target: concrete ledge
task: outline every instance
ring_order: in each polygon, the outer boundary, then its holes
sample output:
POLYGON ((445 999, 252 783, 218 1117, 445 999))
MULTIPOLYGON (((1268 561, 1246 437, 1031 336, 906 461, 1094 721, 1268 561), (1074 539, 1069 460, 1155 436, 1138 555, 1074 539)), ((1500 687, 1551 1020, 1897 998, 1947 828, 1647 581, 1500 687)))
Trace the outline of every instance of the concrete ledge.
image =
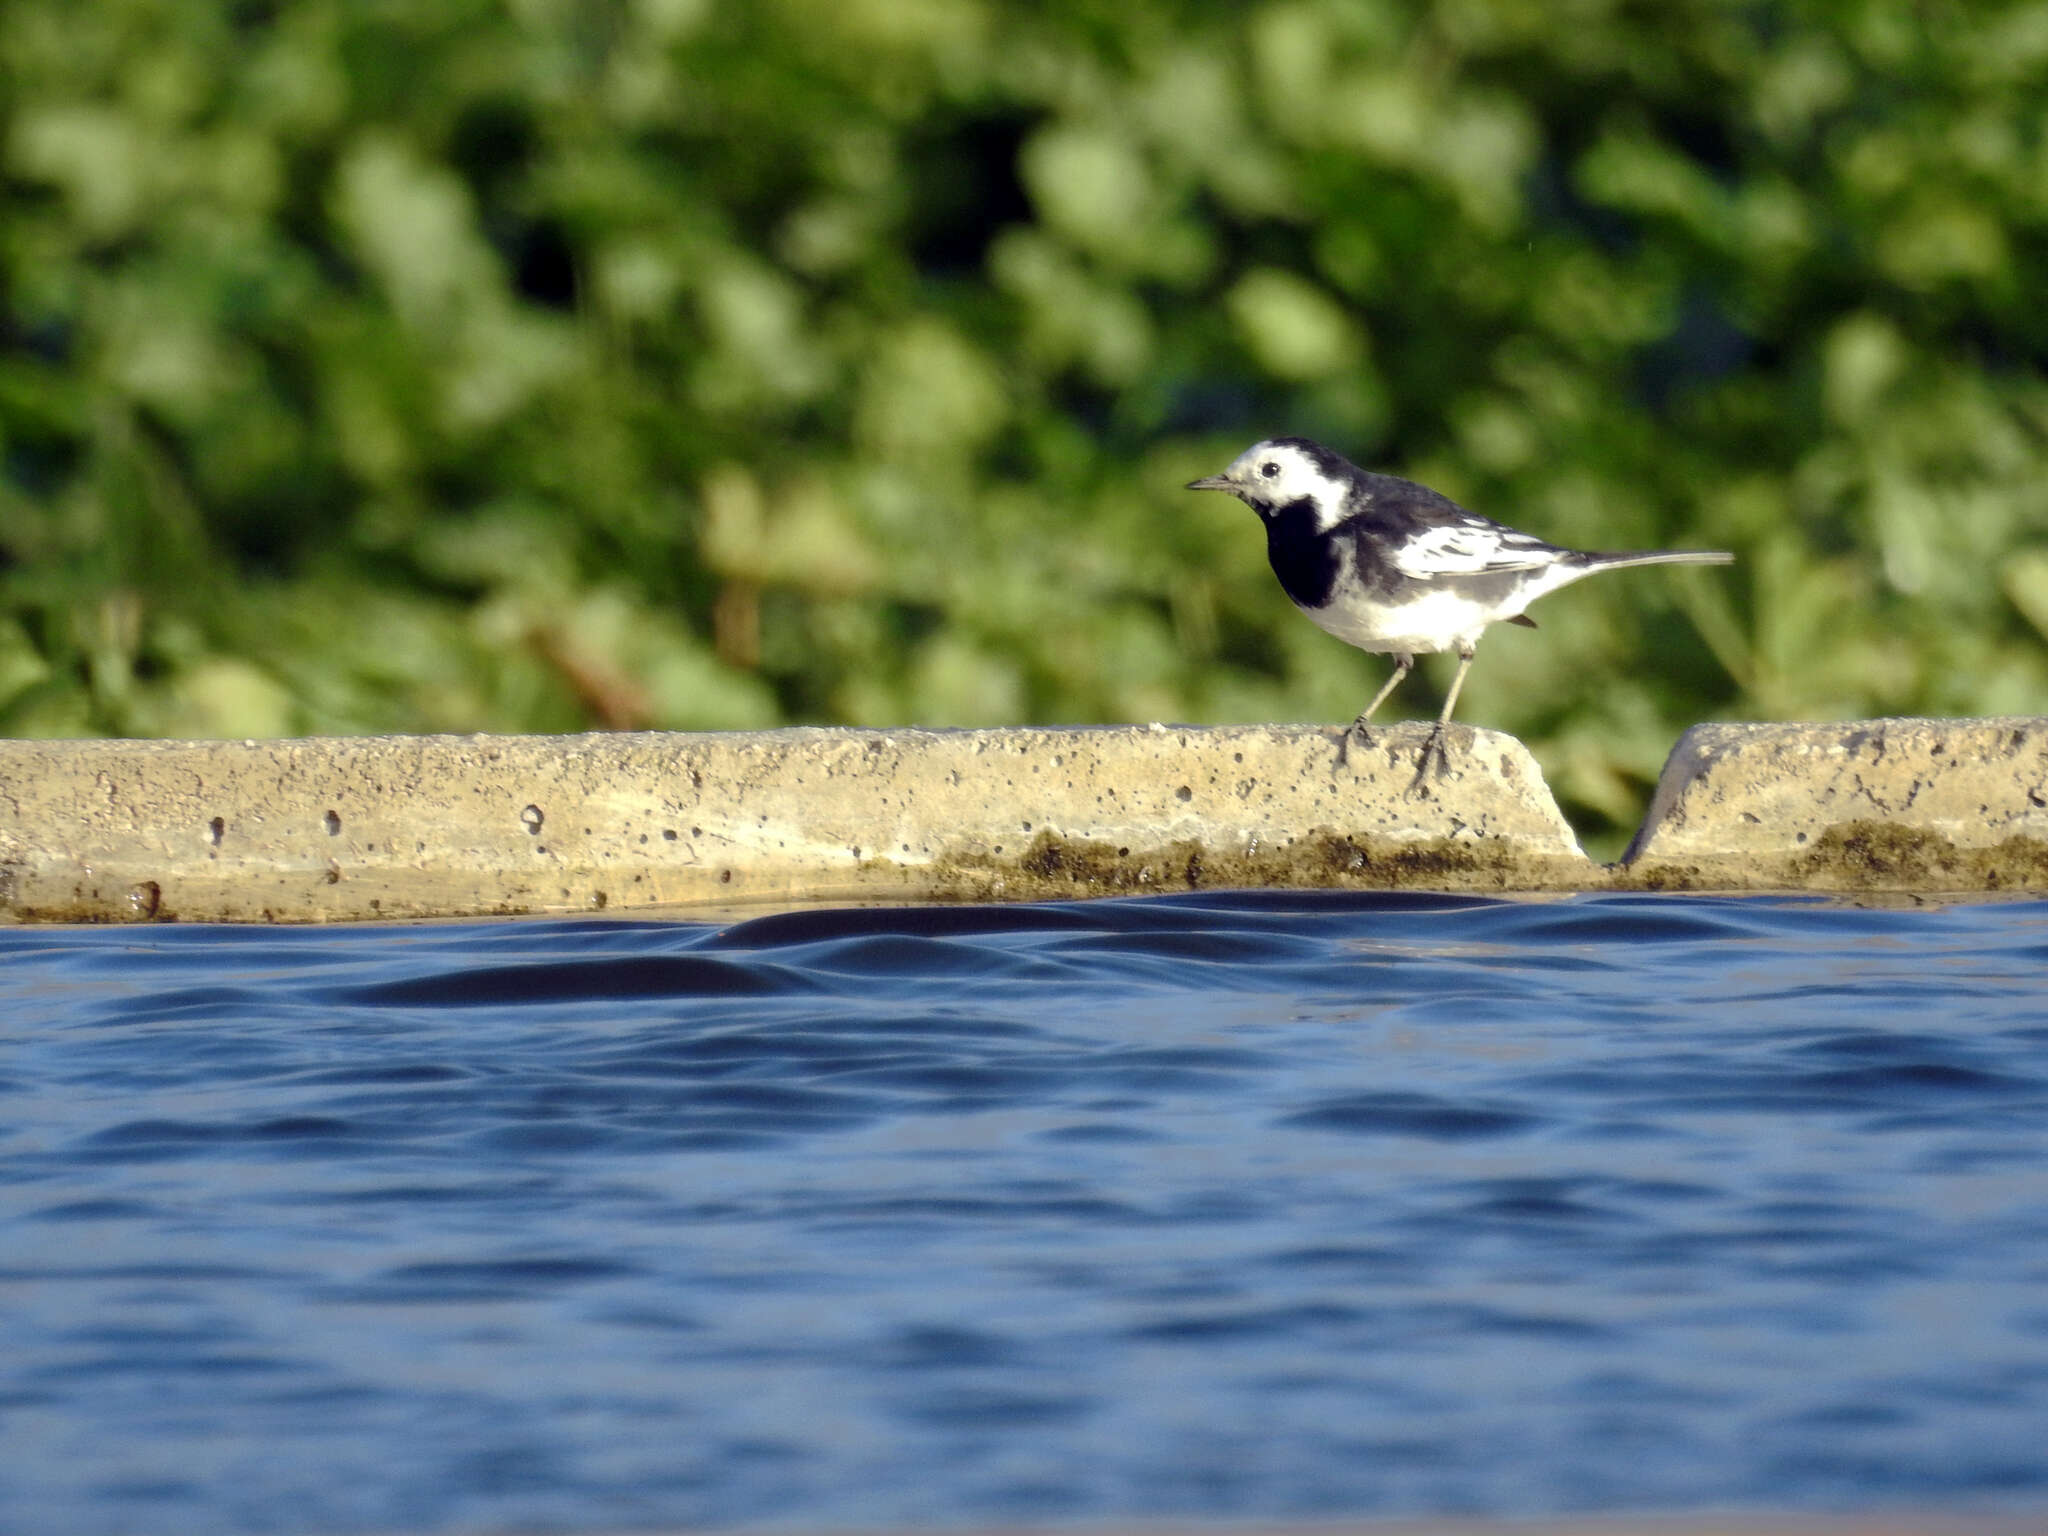
POLYGON ((1317 887, 1549 892, 1612 889, 1907 891, 1954 894, 2048 889, 2048 719, 1697 726, 1670 756, 1644 827, 1618 867, 1588 862, 1523 745, 1495 732, 1455 730, 1448 773, 1416 777, 1424 726, 1394 726, 1341 754, 1334 727, 1151 727, 963 731, 794 729, 759 733, 317 739, 242 743, 115 741, 0 742, 0 921, 309 921, 881 900, 1030 899, 1231 887, 1317 887))
POLYGON ((341 920, 855 899, 1007 899, 1239 886, 1423 886, 1453 890, 1574 888, 1597 879, 1522 744, 1505 735, 1459 730, 1450 773, 1416 781, 1422 727, 1395 727, 1339 760, 1336 730, 1301 727, 1027 729, 967 731, 793 729, 760 733, 325 739, 233 743, 108 741, 0 742, 0 914, 15 920, 341 920))
POLYGON ((1700 725, 1684 734, 1665 766, 1646 819, 1623 859, 1632 884, 1655 888, 1973 893, 2048 889, 2048 718, 2011 717, 1956 720, 1901 718, 1834 724, 1700 725))

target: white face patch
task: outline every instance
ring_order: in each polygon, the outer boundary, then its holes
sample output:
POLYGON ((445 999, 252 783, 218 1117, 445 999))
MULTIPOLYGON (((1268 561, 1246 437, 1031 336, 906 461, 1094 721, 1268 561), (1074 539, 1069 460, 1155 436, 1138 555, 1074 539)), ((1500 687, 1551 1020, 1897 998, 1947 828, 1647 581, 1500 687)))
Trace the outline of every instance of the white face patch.
POLYGON ((1245 499, 1271 508, 1306 499, 1314 506, 1317 532, 1333 528, 1344 514, 1350 486, 1325 474, 1310 457, 1294 446, 1267 440, 1254 445, 1232 462, 1223 474, 1237 486, 1245 499))

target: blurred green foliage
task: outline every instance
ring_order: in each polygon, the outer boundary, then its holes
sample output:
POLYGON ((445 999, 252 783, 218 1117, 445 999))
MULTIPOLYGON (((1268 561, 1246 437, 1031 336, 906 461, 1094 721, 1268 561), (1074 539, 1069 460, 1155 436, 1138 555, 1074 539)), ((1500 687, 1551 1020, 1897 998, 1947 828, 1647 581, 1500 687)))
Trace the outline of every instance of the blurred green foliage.
MULTIPOLYGON (((2048 5, 1874 0, 1052 0, 10 0, 0 35, 0 732, 129 735, 1124 720, 1349 719, 1386 669, 1301 622, 1265 570, 1258 524, 1235 503, 1178 489, 1262 435, 1307 433, 1547 538, 1594 548, 1697 544, 1738 550, 1733 572, 1633 572, 1575 588, 1483 646, 1460 717, 1520 732, 1589 827, 1627 825, 1677 730, 1696 719, 2042 711, 2048 692, 2048 5)), ((1448 667, 1396 701, 1421 716, 1448 667)))

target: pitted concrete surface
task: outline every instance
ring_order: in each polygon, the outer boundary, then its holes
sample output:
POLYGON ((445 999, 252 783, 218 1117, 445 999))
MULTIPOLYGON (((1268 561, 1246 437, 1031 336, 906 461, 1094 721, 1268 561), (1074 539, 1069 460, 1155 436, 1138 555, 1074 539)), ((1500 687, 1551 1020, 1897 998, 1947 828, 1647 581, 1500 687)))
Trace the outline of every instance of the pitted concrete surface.
POLYGON ((964 731, 796 729, 755 733, 318 739, 254 742, 0 741, 0 921, 313 921, 674 908, 695 912, 830 901, 1033 899, 1246 887, 1562 892, 1614 889, 1897 891, 1943 894, 2048 891, 2048 719, 1697 726, 1671 754, 1644 826, 1620 866, 1588 862, 1523 745, 1496 732, 1454 730, 1448 772, 1417 778, 1424 726, 1394 726, 1341 753, 1335 727, 1152 727, 964 731))
POLYGON ((2048 718, 1952 719, 1901 718, 1831 724, 1708 724, 1689 729, 1666 764, 1645 822, 1622 860, 1635 883, 1689 888, 1986 892, 2048 889, 2048 718))
POLYGON ((1458 729, 1447 774, 1417 780, 1421 726, 1394 727, 1339 756, 1337 731, 1305 727, 1150 727, 963 731, 796 729, 754 733, 323 739, 231 743, 110 741, 0 742, 0 913, 19 920, 311 921, 861 899, 1050 897, 1240 886, 1415 886, 1456 890, 1573 889, 1597 878, 1524 747, 1510 736, 1458 729))

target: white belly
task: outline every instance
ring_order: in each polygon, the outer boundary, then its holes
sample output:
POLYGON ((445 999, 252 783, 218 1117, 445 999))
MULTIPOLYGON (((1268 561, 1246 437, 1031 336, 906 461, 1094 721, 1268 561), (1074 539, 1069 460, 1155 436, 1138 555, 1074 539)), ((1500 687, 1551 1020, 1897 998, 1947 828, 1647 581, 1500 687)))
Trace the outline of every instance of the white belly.
POLYGON ((1511 615, 1495 607, 1478 604, 1447 589, 1422 592, 1402 602, 1384 602, 1360 594, 1348 598, 1340 596, 1323 608, 1301 610, 1321 628, 1349 644, 1374 653, 1425 654, 1462 649, 1474 643, 1488 623, 1511 615))

